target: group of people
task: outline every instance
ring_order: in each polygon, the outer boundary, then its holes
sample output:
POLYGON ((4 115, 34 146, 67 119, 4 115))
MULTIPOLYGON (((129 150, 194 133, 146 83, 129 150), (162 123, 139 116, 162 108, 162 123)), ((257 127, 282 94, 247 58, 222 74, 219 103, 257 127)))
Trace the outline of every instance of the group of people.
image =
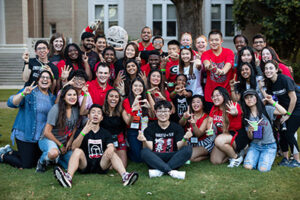
POLYGON ((108 44, 104 35, 93 35, 92 29, 81 34, 81 46, 74 43, 66 44, 63 34, 57 33, 52 36, 49 44, 42 39, 35 43, 35 57, 31 59, 26 51, 23 56, 24 62, 23 74, 24 88, 8 99, 7 105, 12 108, 19 108, 12 130, 11 140, 17 143, 18 151, 13 150, 10 145, 0 148, 0 162, 9 164, 18 168, 29 168, 36 167, 36 172, 45 172, 48 166, 54 165, 54 176, 63 187, 71 187, 75 172, 86 173, 106 173, 112 168, 120 174, 124 185, 133 185, 138 178, 138 173, 125 171, 129 160, 136 162, 143 162, 148 165, 150 178, 159 177, 165 174, 178 179, 184 179, 187 172, 177 170, 186 163, 198 162, 208 158, 214 165, 229 162, 228 167, 237 167, 243 162, 244 168, 265 172, 270 170, 278 152, 282 152, 283 158, 279 165, 291 167, 300 167, 299 148, 295 134, 300 125, 300 92, 292 77, 292 68, 285 65, 279 58, 274 49, 268 46, 263 35, 258 34, 253 37, 253 48, 249 46, 247 38, 242 35, 236 35, 233 40, 237 51, 234 55, 232 50, 222 47, 223 37, 220 31, 212 30, 206 38, 203 34, 196 38, 193 44, 191 33, 182 33, 180 41, 172 40, 167 43, 168 52, 163 52, 164 40, 161 36, 152 37, 152 30, 146 26, 141 30, 141 42, 133 41, 128 43, 124 49, 116 49, 108 44), (124 53, 119 59, 116 51, 124 53), (289 155, 289 147, 293 156, 292 160, 289 155))

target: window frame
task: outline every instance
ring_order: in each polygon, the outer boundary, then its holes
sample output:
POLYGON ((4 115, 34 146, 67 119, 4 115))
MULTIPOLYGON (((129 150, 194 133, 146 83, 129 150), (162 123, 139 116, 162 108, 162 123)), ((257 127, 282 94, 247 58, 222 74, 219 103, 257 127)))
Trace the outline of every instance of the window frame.
POLYGON ((166 41, 170 40, 177 39, 178 35, 178 23, 176 18, 176 35, 174 36, 167 36, 167 21, 168 23, 167 14, 167 7, 168 5, 172 5, 176 6, 169 0, 147 0, 146 5, 146 25, 150 27, 152 30, 153 33, 153 5, 161 5, 162 7, 162 35, 161 35, 164 39, 166 41))
POLYGON ((104 11, 104 13, 108 13, 106 14, 104 14, 104 21, 101 23, 104 23, 104 33, 106 34, 107 31, 109 27, 109 17, 108 15, 109 9, 109 5, 117 5, 118 7, 118 26, 124 27, 124 0, 88 0, 88 22, 95 22, 95 7, 98 5, 103 5, 104 11))

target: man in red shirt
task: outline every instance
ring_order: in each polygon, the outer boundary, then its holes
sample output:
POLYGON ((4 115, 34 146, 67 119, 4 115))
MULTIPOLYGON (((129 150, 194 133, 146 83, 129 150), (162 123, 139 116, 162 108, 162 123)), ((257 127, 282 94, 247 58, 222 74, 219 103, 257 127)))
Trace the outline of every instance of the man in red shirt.
POLYGON ((108 91, 113 88, 113 87, 108 84, 108 82, 110 75, 110 68, 107 63, 99 63, 96 73, 96 79, 87 83, 88 85, 88 89, 91 96, 94 104, 98 104, 102 106, 104 103, 105 98, 107 91, 108 91))
POLYGON ((168 51, 169 59, 167 63, 166 61, 166 64, 164 59, 161 63, 161 69, 164 70, 165 68, 165 79, 168 83, 167 86, 169 92, 171 92, 174 90, 175 86, 176 78, 178 73, 179 67, 179 61, 180 43, 176 40, 172 40, 168 42, 168 51))
POLYGON ((148 74, 149 74, 151 70, 156 69, 160 69, 160 60, 161 62, 160 53, 158 51, 154 50, 155 51, 151 51, 151 52, 148 59, 148 64, 142 66, 141 69, 142 72, 146 72, 145 73, 148 78, 148 74))
POLYGON ((154 50, 154 48, 150 40, 151 40, 152 36, 152 33, 150 27, 146 26, 144 27, 143 28, 141 32, 141 36, 142 42, 139 43, 139 47, 138 50, 141 51, 149 51, 154 50))
POLYGON ((201 59, 207 73, 207 81, 205 87, 204 95, 205 97, 205 101, 209 103, 207 105, 209 109, 213 106, 211 97, 213 90, 218 86, 224 87, 231 94, 229 82, 233 77, 234 54, 232 50, 222 47, 223 40, 221 31, 214 30, 209 33, 209 44, 211 49, 203 53, 201 59))

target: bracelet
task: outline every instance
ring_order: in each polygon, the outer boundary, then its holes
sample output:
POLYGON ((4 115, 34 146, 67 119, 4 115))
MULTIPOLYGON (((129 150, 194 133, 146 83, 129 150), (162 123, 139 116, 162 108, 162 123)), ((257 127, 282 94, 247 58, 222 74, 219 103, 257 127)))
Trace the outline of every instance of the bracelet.
POLYGON ((146 94, 151 94, 151 92, 147 91, 146 94))
POLYGON ((85 135, 81 130, 80 134, 84 137, 85 137, 85 135))
POLYGON ((275 108, 277 103, 277 102, 275 102, 272 104, 275 108))
POLYGON ((186 139, 184 138, 181 139, 183 140, 181 141, 186 142, 186 139))
POLYGON ((287 111, 286 114, 290 116, 293 115, 291 113, 287 111))
POLYGON ((174 91, 172 92, 175 94, 178 92, 174 91))
POLYGON ((21 92, 21 96, 25 97, 26 95, 25 96, 23 92, 21 92))
POLYGON ((167 70, 165 69, 161 69, 161 72, 165 72, 167 70))
POLYGON ((24 66, 25 65, 29 64, 29 62, 24 62, 24 66))
POLYGON ((55 76, 53 74, 52 78, 55 79, 55 76))
POLYGON ((59 148, 61 148, 59 149, 63 148, 64 144, 63 146, 63 143, 62 143, 59 148))
POLYGON ((85 97, 89 96, 87 95, 89 94, 84 94, 85 97))

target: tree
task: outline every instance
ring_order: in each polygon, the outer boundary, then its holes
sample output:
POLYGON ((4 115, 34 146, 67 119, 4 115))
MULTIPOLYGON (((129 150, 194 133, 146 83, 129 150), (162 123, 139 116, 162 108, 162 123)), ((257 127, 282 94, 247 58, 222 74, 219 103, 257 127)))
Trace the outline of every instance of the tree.
POLYGON ((202 21, 202 10, 203 0, 171 0, 175 6, 176 8, 177 21, 178 25, 177 29, 180 37, 180 34, 184 32, 189 32, 191 33, 193 38, 196 38, 198 35, 203 34, 202 21))
POLYGON ((261 28, 260 32, 266 36, 267 41, 268 45, 270 45, 274 47, 280 56, 287 59, 291 58, 293 62, 296 62, 296 59, 299 52, 300 44, 300 1, 298 0, 234 0, 233 10, 234 20, 235 24, 243 31, 249 23, 260 26, 261 28))

